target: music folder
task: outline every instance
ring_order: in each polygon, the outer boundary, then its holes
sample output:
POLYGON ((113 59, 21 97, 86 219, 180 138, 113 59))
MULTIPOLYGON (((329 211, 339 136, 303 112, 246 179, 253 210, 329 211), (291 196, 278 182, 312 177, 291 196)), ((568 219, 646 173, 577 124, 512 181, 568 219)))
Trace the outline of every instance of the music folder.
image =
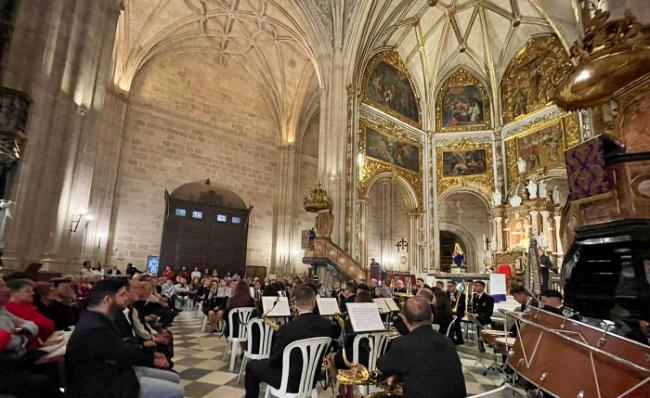
POLYGON ((346 303, 349 317, 354 332, 365 332, 384 331, 385 328, 380 316, 378 307, 376 303, 372 302, 373 303, 346 303))
POLYGON ((291 315, 288 298, 287 297, 273 296, 263 296, 262 299, 263 312, 266 316, 271 317, 283 317, 291 315))
POLYGON ((332 316, 336 314, 340 314, 340 310, 337 302, 335 298, 329 298, 317 297, 316 299, 320 315, 325 316, 332 316))

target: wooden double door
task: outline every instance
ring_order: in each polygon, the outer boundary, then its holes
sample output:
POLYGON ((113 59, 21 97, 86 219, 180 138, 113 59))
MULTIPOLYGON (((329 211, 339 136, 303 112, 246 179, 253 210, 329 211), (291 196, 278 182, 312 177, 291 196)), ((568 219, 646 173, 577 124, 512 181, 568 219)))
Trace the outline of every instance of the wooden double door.
POLYGON ((182 266, 186 266, 191 271, 196 265, 203 271, 206 267, 212 270, 217 270, 220 277, 228 272, 236 272, 242 277, 246 272, 246 260, 248 225, 250 209, 230 208, 173 198, 169 199, 164 223, 160 257, 161 270, 168 265, 177 271, 182 266))

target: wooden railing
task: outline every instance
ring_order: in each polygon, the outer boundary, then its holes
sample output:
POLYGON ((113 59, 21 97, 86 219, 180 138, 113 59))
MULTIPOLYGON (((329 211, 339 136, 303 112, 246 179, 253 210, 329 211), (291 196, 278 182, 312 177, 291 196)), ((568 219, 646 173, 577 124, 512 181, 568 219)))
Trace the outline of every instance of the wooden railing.
POLYGON ((365 271, 361 265, 346 252, 335 244, 330 239, 324 238, 315 238, 313 244, 313 249, 306 252, 304 261, 307 263, 316 264, 318 259, 327 260, 328 263, 338 269, 338 270, 352 279, 365 279, 365 271))

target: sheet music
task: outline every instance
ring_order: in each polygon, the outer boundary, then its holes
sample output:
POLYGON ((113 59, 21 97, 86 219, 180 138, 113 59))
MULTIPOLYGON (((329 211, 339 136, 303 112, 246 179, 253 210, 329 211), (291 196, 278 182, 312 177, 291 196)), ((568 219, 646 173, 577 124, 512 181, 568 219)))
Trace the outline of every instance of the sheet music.
POLYGON ((385 301, 391 312, 400 312, 400 309, 394 299, 390 298, 385 298, 385 301))
POLYGON ((335 298, 323 298, 317 297, 316 299, 320 315, 326 316, 330 316, 341 313, 337 302, 335 298))
POLYGON ((380 317, 378 305, 374 303, 348 303, 346 304, 352 327, 355 332, 362 332, 381 331, 385 330, 384 325, 380 317))
POLYGON ((384 298, 376 298, 373 300, 377 305, 381 314, 385 314, 390 312, 390 309, 386 303, 386 299, 384 298))
POLYGON ((263 312, 269 317, 283 317, 291 315, 288 298, 287 297, 271 296, 263 296, 262 299, 263 312), (270 309, 273 308, 273 310, 270 309))

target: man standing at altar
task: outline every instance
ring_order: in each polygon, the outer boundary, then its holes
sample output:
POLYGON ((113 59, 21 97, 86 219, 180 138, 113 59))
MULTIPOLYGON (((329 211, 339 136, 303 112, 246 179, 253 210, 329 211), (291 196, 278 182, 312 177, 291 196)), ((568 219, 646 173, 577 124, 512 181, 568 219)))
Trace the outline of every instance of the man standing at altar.
POLYGON ((370 279, 374 279, 378 281, 385 281, 385 274, 382 269, 380 263, 376 262, 375 258, 371 258, 370 269, 370 279))

